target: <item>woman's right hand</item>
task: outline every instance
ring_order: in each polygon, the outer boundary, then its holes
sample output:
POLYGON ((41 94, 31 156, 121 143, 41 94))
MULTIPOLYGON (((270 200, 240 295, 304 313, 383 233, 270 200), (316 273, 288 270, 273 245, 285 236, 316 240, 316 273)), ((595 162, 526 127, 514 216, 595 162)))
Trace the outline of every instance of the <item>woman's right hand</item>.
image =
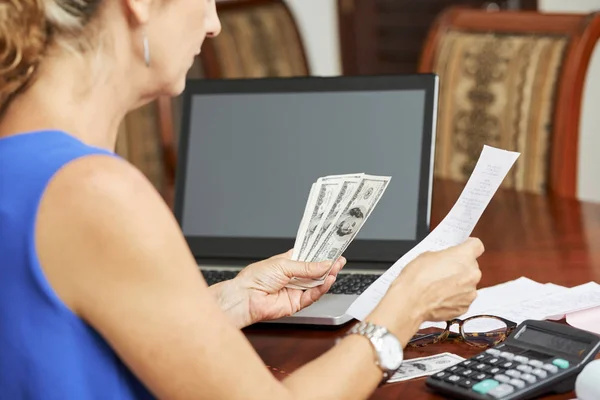
POLYGON ((414 292, 415 306, 423 309, 423 320, 428 321, 446 321, 464 314, 477 296, 476 287, 481 278, 481 272, 476 259, 484 253, 484 247, 481 241, 475 238, 469 238, 460 245, 437 252, 429 252, 422 254, 414 260, 405 268, 392 285, 394 291, 402 291, 407 290, 414 292))
POLYGON ((476 289, 481 277, 481 272, 478 265, 477 259, 484 251, 484 247, 481 241, 475 238, 470 238, 461 244, 438 252, 427 252, 422 254, 409 263, 391 285, 385 296, 371 315, 370 320, 375 320, 392 330, 404 330, 402 324, 406 324, 406 312, 410 314, 417 329, 419 324, 425 321, 445 321, 459 316, 465 313, 477 295, 476 289))

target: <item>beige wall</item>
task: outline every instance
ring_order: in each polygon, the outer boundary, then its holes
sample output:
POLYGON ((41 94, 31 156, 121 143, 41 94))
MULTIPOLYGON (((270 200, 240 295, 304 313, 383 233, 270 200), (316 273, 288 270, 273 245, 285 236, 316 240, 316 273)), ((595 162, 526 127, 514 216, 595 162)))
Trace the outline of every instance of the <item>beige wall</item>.
MULTIPOLYGON (((600 202, 600 157, 598 153, 600 148, 600 47, 597 45, 591 61, 588 73, 584 95, 582 115, 580 129, 580 150, 578 178, 579 195, 581 199, 600 202)), ((594 10, 600 10, 600 0, 539 0, 541 10, 547 12, 588 12, 594 10)))
POLYGON ((314 75, 324 76, 341 75, 341 68, 338 27, 337 24, 337 0, 285 0, 296 17, 306 47, 309 64, 314 75))
MULTIPOLYGON (((296 17, 307 48, 308 58, 313 74, 323 76, 340 75, 341 68, 336 8, 338 0, 286 0, 296 17)), ((581 131, 579 170, 579 197, 585 200, 600 201, 600 157, 598 153, 600 149, 600 51, 597 47, 590 66, 584 96, 581 131)), ((600 10, 600 0, 539 0, 540 9, 545 12, 588 12, 595 9, 600 10)))

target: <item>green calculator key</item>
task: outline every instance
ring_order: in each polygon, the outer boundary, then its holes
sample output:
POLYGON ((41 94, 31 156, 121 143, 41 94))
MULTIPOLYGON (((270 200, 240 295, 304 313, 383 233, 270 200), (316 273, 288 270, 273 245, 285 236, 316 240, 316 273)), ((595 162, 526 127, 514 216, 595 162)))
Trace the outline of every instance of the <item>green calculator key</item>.
POLYGON ((487 379, 478 383, 472 387, 472 390, 481 394, 485 394, 491 390, 492 389, 499 385, 499 382, 495 380, 491 379, 487 379))
POLYGON ((558 367, 562 369, 564 369, 568 368, 570 364, 569 363, 567 360, 561 359, 556 359, 551 363, 558 367))

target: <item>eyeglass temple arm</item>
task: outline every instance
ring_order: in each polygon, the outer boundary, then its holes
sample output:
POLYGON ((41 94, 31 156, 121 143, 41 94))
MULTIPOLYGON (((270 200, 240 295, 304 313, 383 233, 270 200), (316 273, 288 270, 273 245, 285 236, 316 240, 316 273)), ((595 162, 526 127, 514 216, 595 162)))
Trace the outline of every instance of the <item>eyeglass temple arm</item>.
POLYGON ((410 339, 408 343, 412 343, 416 341, 422 340, 434 337, 436 337, 440 336, 440 333, 419 334, 418 334, 418 333, 410 339))

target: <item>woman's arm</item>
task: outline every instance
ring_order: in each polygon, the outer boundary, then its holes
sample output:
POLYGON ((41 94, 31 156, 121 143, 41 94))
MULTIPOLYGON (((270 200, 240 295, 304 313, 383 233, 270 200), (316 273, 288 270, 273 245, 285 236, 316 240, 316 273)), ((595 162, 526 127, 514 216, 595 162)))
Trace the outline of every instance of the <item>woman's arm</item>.
POLYGON ((248 297, 245 291, 241 290, 234 279, 216 283, 207 288, 225 314, 229 317, 236 327, 240 329, 252 324, 249 308, 248 297))
MULTIPOLYGON (((278 382, 266 368, 243 334, 223 311, 203 279, 171 212, 145 178, 126 163, 109 157, 95 156, 80 159, 63 168, 52 181, 42 199, 36 233, 37 251, 46 276, 63 301, 102 335, 125 362, 157 397, 167 399, 294 399, 298 398, 345 399, 366 398, 382 377, 374 362, 374 354, 369 342, 361 337, 347 337, 334 349, 301 369, 283 383, 278 382)), ((399 313, 390 318, 382 314, 378 322, 385 324, 402 338, 409 338, 422 321, 417 312, 399 313)), ((407 311, 415 303, 406 295, 407 311)))

